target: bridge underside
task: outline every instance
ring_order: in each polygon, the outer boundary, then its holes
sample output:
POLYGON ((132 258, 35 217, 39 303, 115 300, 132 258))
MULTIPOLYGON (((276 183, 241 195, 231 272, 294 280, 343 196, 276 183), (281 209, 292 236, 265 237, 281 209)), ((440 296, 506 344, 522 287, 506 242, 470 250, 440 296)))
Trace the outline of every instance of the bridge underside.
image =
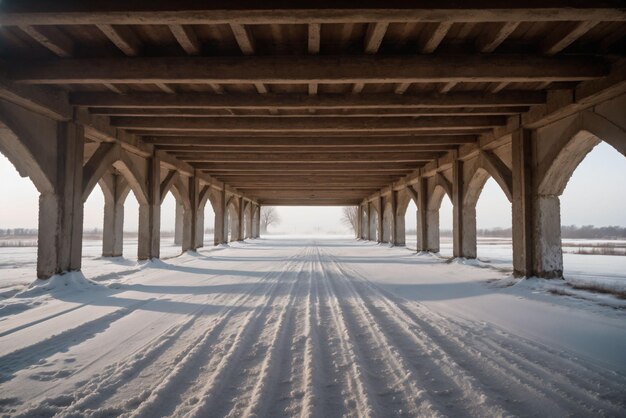
POLYGON ((476 257, 475 204, 486 179, 493 176, 512 203, 515 269, 520 275, 561 276, 559 197, 577 163, 602 139, 626 154, 625 71, 626 12, 621 1, 543 2, 517 1, 506 8, 481 0, 470 6, 444 0, 428 7, 397 1, 365 1, 356 6, 339 6, 325 0, 307 8, 268 1, 255 8, 241 0, 211 6, 199 1, 156 1, 144 6, 118 1, 94 4, 69 0, 43 4, 25 0, 0 3, 0 147, 22 174, 31 178, 41 193, 39 277, 81 267, 82 204, 98 182, 105 193, 104 255, 120 255, 124 198, 132 191, 140 203, 139 258, 159 257, 160 203, 170 189, 178 201, 183 250, 202 247, 203 209, 208 201, 215 211, 215 243, 258 236, 261 205, 358 205, 359 237, 404 245, 404 212, 410 199, 418 206, 418 249, 438 251, 438 209, 443 194, 449 194, 454 206, 454 254, 465 257, 476 257))

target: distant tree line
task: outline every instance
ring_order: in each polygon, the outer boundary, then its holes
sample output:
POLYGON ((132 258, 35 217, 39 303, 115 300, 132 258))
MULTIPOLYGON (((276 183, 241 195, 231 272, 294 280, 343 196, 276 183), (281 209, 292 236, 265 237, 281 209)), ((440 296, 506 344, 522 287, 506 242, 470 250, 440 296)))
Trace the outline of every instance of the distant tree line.
MULTIPOLYGON (((597 227, 590 225, 581 226, 571 225, 563 225, 561 228, 561 234, 562 238, 571 239, 611 239, 626 238, 626 227, 615 226, 597 227)), ((511 228, 503 228, 497 227, 488 229, 477 229, 477 235, 483 237, 494 237, 509 238, 513 235, 511 228)), ((452 236, 452 230, 441 230, 440 235, 444 237, 452 236)), ((416 229, 406 230, 406 234, 416 234, 416 229)))

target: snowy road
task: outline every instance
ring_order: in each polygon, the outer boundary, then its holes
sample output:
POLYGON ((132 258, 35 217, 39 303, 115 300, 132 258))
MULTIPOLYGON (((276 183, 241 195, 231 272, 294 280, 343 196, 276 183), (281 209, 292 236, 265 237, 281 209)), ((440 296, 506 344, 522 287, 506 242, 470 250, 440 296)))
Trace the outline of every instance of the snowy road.
POLYGON ((30 309, 0 317, 0 412, 20 416, 231 416, 383 417, 396 416, 623 416, 626 406, 626 377, 621 371, 626 359, 609 354, 626 348, 626 315, 618 309, 560 301, 563 297, 546 294, 538 297, 488 286, 488 280, 503 279, 503 272, 462 265, 453 266, 428 256, 416 256, 407 251, 338 239, 334 240, 260 240, 145 265, 136 272, 94 285, 82 283, 79 278, 59 279, 46 292, 35 289, 21 298, 30 309), (569 350, 547 344, 551 336, 531 337, 533 333, 514 324, 507 330, 507 322, 473 306, 495 295, 516 303, 531 309, 540 304, 547 314, 572 316, 576 324, 562 324, 579 330, 590 325, 589 339, 600 330, 610 338, 595 343, 612 345, 604 358, 593 359, 584 343, 569 350), (426 283, 426 293, 397 283, 419 283, 436 277, 445 289, 460 289, 474 299, 468 300, 451 290, 434 290, 426 283))

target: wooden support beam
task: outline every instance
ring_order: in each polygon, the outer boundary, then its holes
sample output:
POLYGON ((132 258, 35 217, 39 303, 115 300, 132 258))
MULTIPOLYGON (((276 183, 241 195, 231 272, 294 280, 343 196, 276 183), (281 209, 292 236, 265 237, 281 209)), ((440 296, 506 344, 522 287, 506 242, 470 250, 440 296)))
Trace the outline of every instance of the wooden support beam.
POLYGON ((426 54, 433 53, 442 41, 452 25, 453 21, 441 21, 443 22, 431 23, 423 30, 418 42, 419 52, 426 54))
POLYGON ((140 54, 141 50, 141 42, 130 27, 117 25, 106 24, 96 25, 106 35, 109 40, 128 56, 136 56, 140 54))
POLYGON ((476 143, 478 136, 470 135, 454 135, 450 136, 396 136, 376 138, 358 137, 321 138, 317 137, 254 138, 240 137, 223 138, 207 137, 188 137, 184 136, 170 137, 142 137, 144 143, 159 145, 190 146, 231 147, 235 148, 244 147, 283 147, 289 149, 299 147, 351 147, 384 146, 392 147, 403 146, 414 146, 431 145, 436 146, 469 144, 476 143))
POLYGON ((243 161, 253 163, 279 163, 288 162, 292 163, 299 162, 315 164, 318 163, 341 162, 426 162, 440 157, 443 153, 437 152, 390 152, 368 153, 353 152, 343 153, 296 153, 292 152, 278 153, 261 153, 239 152, 221 153, 189 151, 185 152, 169 152, 178 159, 188 162, 239 162, 243 161))
POLYGON ((71 57, 73 54, 74 46, 71 39, 57 28, 50 26, 34 26, 24 25, 19 28, 42 45, 60 57, 71 57))
POLYGON ((357 96, 333 94, 326 94, 313 97, 302 94, 283 94, 251 95, 237 94, 221 95, 197 93, 179 93, 175 95, 155 93, 130 93, 123 95, 107 93, 98 93, 78 92, 70 94, 71 105, 77 106, 119 108, 174 108, 185 109, 198 108, 220 110, 225 108, 234 109, 306 109, 310 108, 342 110, 346 109, 401 108, 440 108, 514 106, 527 106, 545 103, 546 93, 530 91, 511 91, 498 94, 492 94, 481 92, 456 92, 443 95, 438 93, 425 93, 417 95, 403 96, 395 94, 375 93, 357 96))
MULTIPOLYGON (((139 136, 166 137, 178 137, 182 135, 191 137, 195 136, 204 137, 219 137, 223 138, 238 137, 261 138, 304 137, 310 137, 313 133, 305 131, 271 131, 265 130, 213 131, 204 129, 190 130, 186 130, 162 128, 159 130, 152 129, 132 128, 132 134, 139 136)), ((371 137, 380 138, 396 136, 408 136, 412 135, 435 136, 443 136, 458 135, 462 136, 475 135, 480 135, 491 131, 493 127, 465 127, 460 128, 456 127, 438 128, 422 128, 418 130, 405 131, 397 130, 359 130, 355 132, 348 130, 324 131, 316 131, 314 135, 321 138, 332 138, 353 137, 357 135, 364 138, 371 137)))
POLYGON ((237 152, 256 153, 264 154, 271 153, 283 153, 287 152, 308 153, 317 153, 321 152, 334 153, 349 153, 353 152, 364 153, 379 153, 393 150, 405 152, 446 152, 452 150, 458 149, 458 145, 442 145, 390 146, 386 145, 378 146, 342 147, 320 147, 316 146, 310 147, 269 147, 265 146, 251 147, 236 147, 232 146, 220 147, 204 145, 189 146, 187 145, 155 145, 156 149, 161 150, 175 154, 188 152, 209 153, 220 154, 237 152))
MULTIPOLYGON (((308 25, 308 53, 311 55, 315 55, 319 54, 320 50, 321 42, 321 25, 318 23, 313 23, 308 25)), ((308 91, 309 95, 316 95, 318 91, 318 83, 308 83, 308 91)))
POLYGON ((575 81, 597 78, 606 75, 609 69, 607 63, 601 58, 595 56, 541 57, 529 55, 507 55, 479 54, 475 55, 444 55, 392 56, 367 55, 361 56, 302 56, 192 57, 177 57, 95 58, 31 61, 13 60, 6 63, 7 76, 13 81, 30 84, 81 84, 124 83, 150 84, 159 83, 190 83, 194 84, 211 83, 274 83, 279 84, 344 83, 465 82, 494 82, 575 81))
POLYGON ((176 92, 172 87, 164 83, 155 83, 159 89, 161 89, 164 93, 171 94, 175 94, 176 92))
MULTIPOLYGON (((311 114, 310 113, 286 114, 280 115, 280 118, 298 118, 302 117, 319 118, 346 117, 376 117, 421 116, 459 116, 482 115, 514 115, 527 111, 529 107, 480 107, 478 108, 448 108, 414 109, 410 108, 402 109, 387 108, 375 109, 346 109, 339 113, 331 113, 327 112, 311 114)), ((175 108, 171 109, 157 108, 104 108, 96 107, 89 109, 90 113, 95 115, 116 116, 146 116, 161 117, 165 116, 174 117, 215 117, 236 116, 233 114, 226 114, 224 110, 202 109, 183 109, 175 108)), ((276 115, 258 114, 238 114, 237 118, 264 117, 276 119, 276 115)), ((170 86, 162 85, 168 88, 170 86)), ((170 88, 171 92, 175 92, 170 88)))
POLYGON ((447 93, 455 87, 458 83, 456 82, 449 82, 445 84, 439 89, 439 92, 443 94, 447 93))
POLYGON ((154 0, 147 4, 139 4, 123 0, 109 0, 105 2, 87 3, 75 0, 61 0, 49 2, 22 0, 2 3, 0 7, 0 25, 35 25, 138 24, 150 25, 193 24, 203 25, 236 23, 243 24, 296 24, 319 23, 353 23, 383 21, 396 22, 434 22, 449 21, 472 22, 541 21, 579 21, 583 20, 626 21, 626 13, 620 0, 573 2, 566 0, 545 0, 540 3, 530 0, 517 1, 514 8, 496 7, 489 1, 475 2, 470 5, 453 0, 440 0, 436 2, 409 2, 398 0, 370 0, 364 3, 352 2, 338 6, 336 1, 320 0, 303 7, 297 3, 291 7, 283 1, 266 0, 261 7, 252 3, 188 0, 180 0, 174 3, 169 0, 154 0))
POLYGON ((488 53, 492 52, 519 26, 520 22, 504 22, 492 24, 495 25, 480 35, 476 42, 476 50, 482 53, 488 53))
POLYGON ((373 54, 377 53, 387 30, 389 22, 376 22, 368 24, 367 30, 365 35, 364 46, 364 52, 367 54, 373 54))
POLYGON ((472 128, 487 128, 504 125, 507 120, 502 116, 467 116, 449 117, 427 116, 416 118, 407 117, 363 118, 354 117, 344 118, 281 118, 277 120, 266 118, 239 118, 235 117, 215 118, 187 118, 165 117, 160 118, 146 117, 111 117, 111 125, 127 129, 170 130, 189 131, 187 130, 222 132, 255 132, 259 131, 274 132, 284 131, 291 132, 324 132, 349 131, 356 132, 391 131, 408 132, 434 128, 445 130, 449 128, 457 129, 472 128))
POLYGON ((541 52, 547 55, 554 55, 563 50, 599 23, 596 21, 580 21, 582 22, 577 22, 562 30, 553 31, 550 35, 544 42, 541 47, 541 52))
POLYGON ((406 91, 411 85, 411 83, 400 83, 398 84, 397 84, 394 90, 394 93, 397 94, 404 94, 406 91))
POLYGON ((192 27, 183 25, 169 25, 170 30, 182 48, 190 55, 200 55, 201 51, 201 44, 197 36, 192 27))
POLYGON ((505 88, 511 83, 508 82, 500 82, 495 84, 488 90, 492 93, 494 93, 494 94, 499 92, 505 88))
MULTIPOLYGON (((415 163, 375 163, 367 162, 365 163, 283 163, 280 166, 280 171, 287 172, 313 173, 320 172, 328 172, 336 174, 343 172, 357 172, 361 174, 371 174, 374 172, 383 172, 397 174, 406 174, 419 168, 423 164, 415 163)), ((195 163, 191 165, 197 169, 211 173, 225 173, 236 172, 249 174, 262 172, 273 173, 277 173, 277 167, 275 163, 255 163, 244 162, 240 163, 195 163)))

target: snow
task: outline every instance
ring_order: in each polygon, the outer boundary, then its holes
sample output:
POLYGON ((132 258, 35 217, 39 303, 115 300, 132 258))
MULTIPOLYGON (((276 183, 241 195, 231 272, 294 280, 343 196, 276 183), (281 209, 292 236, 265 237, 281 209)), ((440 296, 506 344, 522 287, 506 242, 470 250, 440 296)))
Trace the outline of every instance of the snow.
POLYGON ((619 416, 626 410, 626 301, 613 296, 572 289, 567 283, 535 279, 518 281, 504 270, 476 260, 456 260, 452 263, 438 256, 343 238, 275 237, 209 248, 168 259, 141 263, 93 258, 83 273, 68 273, 31 286, 0 303, 0 414, 20 416, 119 416, 150 417, 259 416, 358 417, 401 416, 619 416))

